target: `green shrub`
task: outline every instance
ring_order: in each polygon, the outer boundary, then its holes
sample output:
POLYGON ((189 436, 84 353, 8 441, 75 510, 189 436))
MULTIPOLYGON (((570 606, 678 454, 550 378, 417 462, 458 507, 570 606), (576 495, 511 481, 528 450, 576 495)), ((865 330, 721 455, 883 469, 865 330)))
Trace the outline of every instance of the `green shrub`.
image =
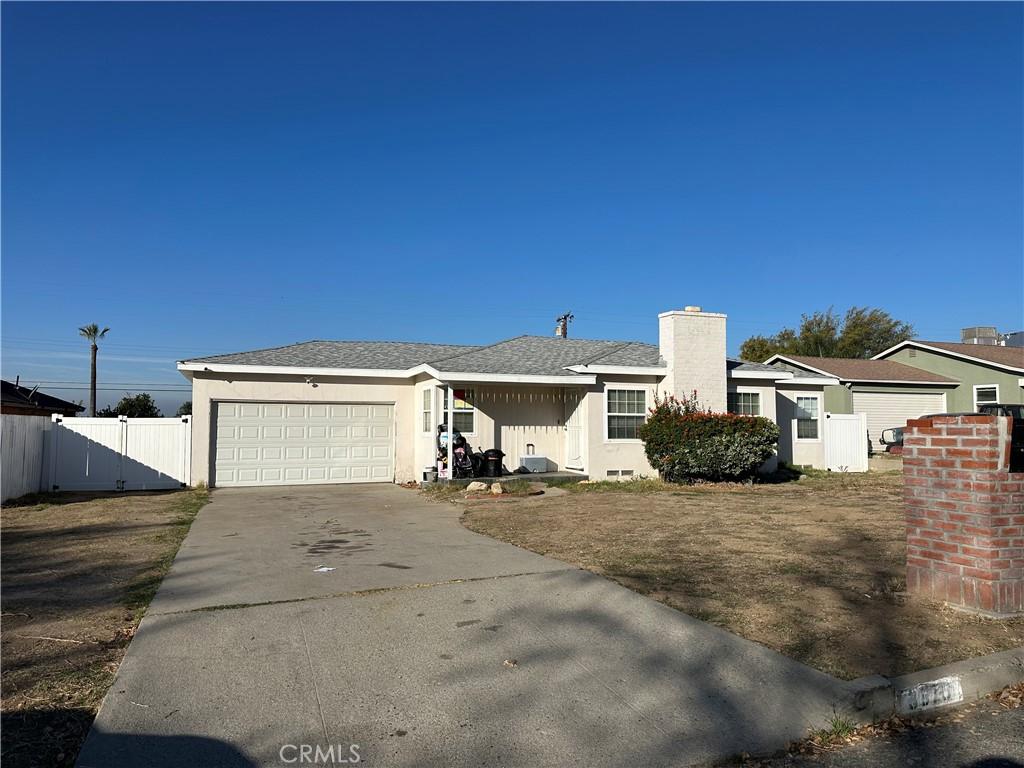
POLYGON ((767 418, 714 413, 701 408, 695 397, 678 399, 672 395, 663 400, 656 398, 648 419, 640 428, 639 435, 644 442, 646 455, 651 466, 668 482, 719 481, 733 481, 752 477, 763 463, 772 456, 780 434, 778 426, 767 418))

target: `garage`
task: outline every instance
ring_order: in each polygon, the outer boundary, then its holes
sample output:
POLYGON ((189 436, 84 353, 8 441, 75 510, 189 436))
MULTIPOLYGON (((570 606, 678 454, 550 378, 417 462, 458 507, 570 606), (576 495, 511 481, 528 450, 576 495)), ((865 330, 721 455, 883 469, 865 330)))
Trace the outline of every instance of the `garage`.
POLYGON ((926 414, 945 412, 945 395, 941 393, 865 392, 859 392, 855 390, 852 394, 853 413, 866 413, 868 432, 873 446, 878 450, 881 432, 886 429, 904 426, 908 420, 917 418, 926 414))
POLYGON ((218 402, 214 404, 214 485, 222 487, 377 482, 391 482, 395 476, 394 405, 365 403, 300 403, 218 402))

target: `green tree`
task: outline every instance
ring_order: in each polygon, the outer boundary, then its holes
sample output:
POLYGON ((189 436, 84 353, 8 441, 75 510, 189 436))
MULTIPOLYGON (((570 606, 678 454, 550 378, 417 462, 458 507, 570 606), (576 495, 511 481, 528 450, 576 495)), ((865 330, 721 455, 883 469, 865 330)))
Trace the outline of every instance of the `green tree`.
POLYGON ((175 414, 176 417, 179 417, 192 414, 192 400, 186 401, 180 405, 175 414))
POLYGON ((869 358, 902 341, 912 338, 914 331, 910 324, 897 320, 880 308, 851 307, 842 319, 831 309, 802 316, 799 329, 785 328, 773 336, 753 336, 744 341, 740 350, 740 358, 754 362, 761 362, 776 354, 786 354, 823 357, 869 358))
POLYGON ((89 415, 95 417, 96 413, 97 362, 98 345, 97 341, 103 339, 110 329, 106 326, 101 330, 96 322, 79 328, 79 334, 90 342, 91 359, 90 380, 90 392, 89 415))
POLYGON ((102 410, 99 415, 105 417, 125 416, 132 418, 156 418, 162 415, 151 395, 145 392, 134 395, 127 394, 112 408, 108 407, 102 410))

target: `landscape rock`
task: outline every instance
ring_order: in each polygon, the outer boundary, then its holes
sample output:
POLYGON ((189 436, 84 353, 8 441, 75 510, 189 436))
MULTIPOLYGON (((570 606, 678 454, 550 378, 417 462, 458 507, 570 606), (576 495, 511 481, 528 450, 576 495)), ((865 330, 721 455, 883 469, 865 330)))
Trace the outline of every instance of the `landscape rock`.
POLYGON ((483 492, 488 490, 488 486, 486 483, 478 481, 473 481, 466 486, 466 490, 468 493, 483 492))
POLYGON ((490 492, 495 495, 499 495, 505 493, 501 483, 493 483, 490 487, 490 492))

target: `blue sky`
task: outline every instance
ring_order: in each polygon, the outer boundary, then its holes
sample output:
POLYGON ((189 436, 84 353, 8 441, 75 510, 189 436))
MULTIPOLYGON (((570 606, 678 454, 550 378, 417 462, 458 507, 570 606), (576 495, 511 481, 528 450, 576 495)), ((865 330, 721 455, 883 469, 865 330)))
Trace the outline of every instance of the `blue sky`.
MULTIPOLYGON (((91 321, 113 328, 100 354, 101 405, 130 388, 185 385, 172 366, 176 358, 324 338, 487 342, 524 333, 550 334, 557 313, 575 311, 574 336, 655 341, 657 312, 691 303, 728 313, 731 351, 746 337, 798 322, 802 311, 877 305, 914 324, 923 338, 956 340, 963 325, 995 324, 1003 331, 1024 328, 1023 5, 1007 3, 733 4, 21 4, 3 3, 2 375, 44 382, 87 382, 88 350, 75 328, 91 321)), ((185 397, 158 393, 166 409, 185 397)), ((77 399, 87 392, 44 386, 77 399)))

